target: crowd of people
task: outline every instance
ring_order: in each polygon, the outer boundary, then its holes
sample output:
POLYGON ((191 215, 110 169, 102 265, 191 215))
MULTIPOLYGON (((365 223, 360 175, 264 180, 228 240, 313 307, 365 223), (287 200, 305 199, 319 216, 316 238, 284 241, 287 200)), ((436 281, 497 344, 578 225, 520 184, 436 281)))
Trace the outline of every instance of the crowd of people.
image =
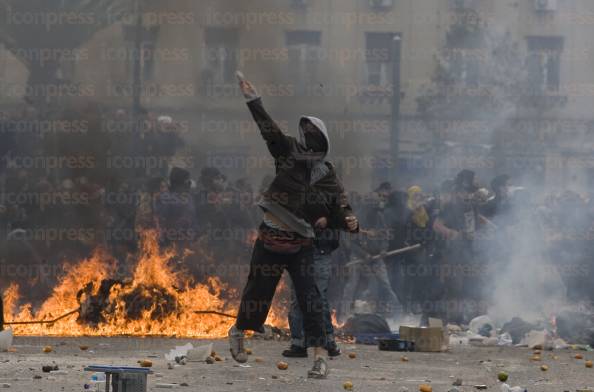
MULTIPOLYGON (((324 301, 325 347, 330 355, 338 355, 330 313, 335 310, 338 321, 343 323, 356 313, 373 313, 392 320, 407 314, 419 314, 425 323, 430 316, 452 322, 465 323, 488 308, 494 277, 512 258, 519 239, 528 231, 538 238, 539 256, 548 258, 557 266, 570 298, 575 300, 594 299, 594 291, 589 283, 594 275, 594 261, 591 257, 594 231, 594 202, 585 195, 573 191, 544 195, 513 185, 508 175, 495 176, 488 187, 482 187, 472 170, 463 170, 432 189, 422 189, 419 185, 382 183, 366 195, 345 191, 337 185, 345 200, 341 207, 358 218, 356 230, 345 230, 323 221, 314 223, 314 279, 324 301)), ((160 167, 151 172, 131 170, 114 178, 103 167, 96 170, 50 170, 46 167, 14 166, 14 157, 26 152, 33 156, 44 156, 44 137, 39 132, 11 134, 4 123, 2 127, 2 197, 0 203, 0 229, 2 245, 2 285, 16 281, 36 289, 30 291, 32 302, 45 299, 59 275, 52 267, 64 260, 74 261, 88 257, 98 246, 107 249, 124 267, 138 248, 144 232, 156 231, 160 246, 177 248, 181 256, 187 248, 201 251, 185 259, 183 267, 199 282, 215 274, 235 288, 240 288, 249 272, 247 268, 232 268, 247 265, 250 249, 255 242, 270 239, 263 236, 261 222, 270 227, 282 226, 270 212, 275 206, 264 195, 277 185, 279 180, 269 175, 257 186, 247 177, 231 180, 216 167, 203 167, 194 180, 190 171, 179 167, 160 167)), ((294 291, 289 320, 293 337, 291 348, 283 354, 297 357, 306 355, 303 312, 294 291)), ((154 153, 156 148, 165 148, 161 155, 175 155, 175 143, 162 143, 162 135, 150 133, 136 148, 154 153)), ((155 127, 171 126, 171 119, 146 115, 155 127)), ((36 114, 23 111, 20 118, 25 119, 36 114)), ((127 118, 125 113, 115 112, 114 118, 127 118)), ((118 147, 125 151, 130 141, 118 147)))
MULTIPOLYGON (((355 214, 360 218, 362 231, 354 235, 346 235, 327 229, 317 241, 320 255, 328 260, 323 274, 333 276, 326 290, 340 321, 344 321, 361 306, 372 304, 373 311, 389 317, 406 312, 466 319, 486 305, 483 294, 489 287, 489 279, 484 280, 488 262, 504 260, 509 249, 502 245, 520 220, 533 222, 532 230, 540 230, 548 255, 571 272, 590 265, 588 254, 592 236, 594 208, 587 196, 571 191, 541 196, 511 185, 509 176, 497 176, 487 189, 479 187, 472 171, 464 169, 454 178, 426 191, 415 185, 398 189, 390 183, 382 183, 367 195, 348 194, 355 214), (417 244, 422 247, 394 256, 383 254, 417 244), (458 311, 451 312, 458 300, 471 299, 476 306, 458 305, 458 311), (377 258, 346 267, 354 259, 372 258, 377 258), (471 314, 463 315, 461 309, 472 309, 471 314)), ((6 158, 3 162, 3 189, 0 207, 0 227, 5 264, 32 263, 36 266, 86 258, 98 245, 107 248, 116 258, 123 260, 136 250, 142 231, 159 228, 161 245, 192 246, 199 242, 219 263, 241 263, 245 261, 263 213, 255 206, 273 178, 269 176, 256 186, 245 176, 230 182, 218 168, 204 167, 195 181, 188 170, 173 167, 168 176, 132 176, 114 181, 84 175, 58 176, 51 172, 10 167, 6 158)), ((589 277, 589 273, 564 274, 569 296, 577 298, 589 295, 583 281, 589 277)), ((31 143, 13 139, 3 142, 3 155, 28 148, 31 143)), ((36 275, 40 270, 20 278, 40 280, 49 289, 56 282, 36 275)), ((197 266, 204 260, 194 260, 187 266, 203 279, 206 269, 197 266)), ((225 278, 238 286, 243 277, 230 272, 225 278)))

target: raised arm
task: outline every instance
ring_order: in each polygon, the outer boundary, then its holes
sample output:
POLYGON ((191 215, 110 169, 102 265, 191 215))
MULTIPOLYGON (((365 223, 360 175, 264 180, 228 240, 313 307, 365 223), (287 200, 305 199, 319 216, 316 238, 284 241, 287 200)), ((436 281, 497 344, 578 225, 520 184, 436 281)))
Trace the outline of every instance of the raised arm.
POLYGON ((265 141, 272 156, 276 159, 289 156, 294 139, 289 136, 285 135, 276 123, 266 111, 263 105, 262 100, 254 86, 249 81, 240 80, 240 88, 245 97, 248 101, 247 104, 253 117, 259 128, 261 134, 265 141))

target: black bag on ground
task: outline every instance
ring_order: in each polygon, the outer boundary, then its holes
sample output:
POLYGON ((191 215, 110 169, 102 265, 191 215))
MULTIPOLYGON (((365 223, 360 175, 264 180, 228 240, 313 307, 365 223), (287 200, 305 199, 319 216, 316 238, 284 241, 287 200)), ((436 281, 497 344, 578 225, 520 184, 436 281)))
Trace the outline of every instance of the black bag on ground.
POLYGON ((342 331, 348 335, 354 336, 362 334, 390 334, 391 332, 390 328, 386 320, 382 317, 376 314, 356 314, 347 320, 342 331))

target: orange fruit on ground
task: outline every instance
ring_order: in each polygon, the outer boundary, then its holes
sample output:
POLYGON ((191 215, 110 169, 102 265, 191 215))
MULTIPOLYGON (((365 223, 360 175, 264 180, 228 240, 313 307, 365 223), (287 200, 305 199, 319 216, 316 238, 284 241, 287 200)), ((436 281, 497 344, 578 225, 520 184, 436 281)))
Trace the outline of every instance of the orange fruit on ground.
POLYGON ((432 392, 432 388, 431 385, 425 384, 421 384, 419 387, 419 391, 422 392, 432 392))

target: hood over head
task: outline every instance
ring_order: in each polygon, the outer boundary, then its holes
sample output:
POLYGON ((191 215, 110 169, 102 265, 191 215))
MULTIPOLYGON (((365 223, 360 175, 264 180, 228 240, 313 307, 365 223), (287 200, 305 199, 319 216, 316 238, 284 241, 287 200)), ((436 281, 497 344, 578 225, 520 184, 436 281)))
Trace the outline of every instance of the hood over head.
POLYGON ((307 148, 312 148, 306 144, 308 144, 306 138, 305 133, 303 128, 306 122, 311 123, 319 132, 326 144, 324 151, 314 151, 323 154, 322 159, 328 155, 330 146, 330 141, 327 129, 323 121, 318 118, 309 116, 303 116, 300 120, 299 125, 300 143, 307 148))

